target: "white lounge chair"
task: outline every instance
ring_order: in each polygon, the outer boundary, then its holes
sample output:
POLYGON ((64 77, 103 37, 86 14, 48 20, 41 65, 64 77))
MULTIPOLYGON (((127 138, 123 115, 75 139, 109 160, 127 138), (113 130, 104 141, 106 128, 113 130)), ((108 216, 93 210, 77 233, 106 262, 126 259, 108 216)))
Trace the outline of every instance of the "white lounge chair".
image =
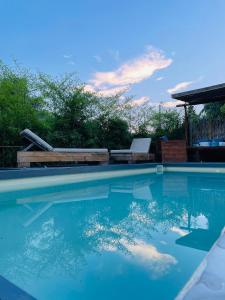
POLYGON ((155 160, 154 159, 154 154, 150 153, 149 153, 151 142, 151 138, 134 138, 132 142, 130 149, 112 150, 110 152, 110 157, 115 161, 128 161, 129 163, 133 163, 137 161, 155 160))
POLYGON ((99 148, 95 149, 85 148, 53 148, 53 147, 30 130, 26 129, 19 134, 31 142, 31 144, 22 151, 17 152, 17 161, 18 167, 30 167, 30 163, 51 162, 92 162, 107 163, 109 159, 108 149, 99 148), (44 151, 28 151, 34 146, 35 146, 44 151))

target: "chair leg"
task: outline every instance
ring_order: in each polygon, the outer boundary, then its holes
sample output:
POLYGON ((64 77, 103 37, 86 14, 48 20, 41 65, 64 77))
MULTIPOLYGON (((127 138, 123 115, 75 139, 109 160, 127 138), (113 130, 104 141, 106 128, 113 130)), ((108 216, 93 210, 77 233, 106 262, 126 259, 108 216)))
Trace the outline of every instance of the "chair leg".
POLYGON ((24 149, 22 150, 26 152, 27 151, 31 149, 34 145, 34 143, 32 143, 29 145, 24 149))
POLYGON ((29 168, 30 166, 30 162, 18 162, 17 164, 18 168, 29 168))
POLYGON ((106 161, 107 162, 101 162, 98 164, 105 166, 103 165, 108 165, 110 163, 106 161))

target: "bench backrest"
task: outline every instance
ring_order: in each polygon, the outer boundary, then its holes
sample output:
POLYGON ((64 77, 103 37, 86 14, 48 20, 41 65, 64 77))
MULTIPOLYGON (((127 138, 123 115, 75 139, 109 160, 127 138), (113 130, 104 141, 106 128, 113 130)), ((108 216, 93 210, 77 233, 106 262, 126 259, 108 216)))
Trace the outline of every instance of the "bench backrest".
POLYGON ((133 139, 130 149, 131 150, 135 152, 146 153, 148 153, 150 148, 151 142, 151 138, 137 138, 133 139))
POLYGON ((28 129, 26 129, 21 132, 20 133, 21 136, 27 139, 32 143, 43 150, 48 151, 53 151, 53 147, 42 139, 37 135, 30 130, 28 129))

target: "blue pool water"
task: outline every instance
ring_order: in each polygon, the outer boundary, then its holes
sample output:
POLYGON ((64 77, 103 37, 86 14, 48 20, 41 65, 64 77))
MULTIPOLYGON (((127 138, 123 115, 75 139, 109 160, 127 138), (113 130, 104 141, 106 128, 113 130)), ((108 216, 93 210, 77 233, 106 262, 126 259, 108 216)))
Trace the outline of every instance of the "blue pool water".
POLYGON ((0 192, 0 274, 38 299, 43 300, 57 300, 130 299, 146 299, 169 300, 174 298, 190 277, 219 235, 225 224, 225 175, 184 173, 166 173, 162 175, 150 174, 71 184, 17 191, 0 192))

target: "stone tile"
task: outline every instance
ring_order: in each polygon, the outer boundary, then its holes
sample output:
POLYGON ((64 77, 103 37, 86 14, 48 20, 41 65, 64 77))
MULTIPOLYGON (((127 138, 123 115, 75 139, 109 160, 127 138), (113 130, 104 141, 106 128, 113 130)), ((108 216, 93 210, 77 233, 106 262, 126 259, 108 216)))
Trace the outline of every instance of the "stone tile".
POLYGON ((199 267, 193 275, 187 284, 183 289, 177 296, 176 300, 225 300, 225 229, 223 232, 199 267))

